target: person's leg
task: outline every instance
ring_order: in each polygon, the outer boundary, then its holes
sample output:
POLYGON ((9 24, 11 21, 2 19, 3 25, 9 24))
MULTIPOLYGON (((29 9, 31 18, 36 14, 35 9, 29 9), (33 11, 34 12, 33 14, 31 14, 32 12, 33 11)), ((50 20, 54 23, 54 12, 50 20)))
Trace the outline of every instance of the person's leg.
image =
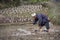
POLYGON ((42 32, 42 27, 44 27, 39 24, 38 27, 39 27, 39 31, 42 32))
POLYGON ((49 32, 50 27, 49 26, 49 22, 46 22, 45 27, 46 25, 47 32, 49 32))

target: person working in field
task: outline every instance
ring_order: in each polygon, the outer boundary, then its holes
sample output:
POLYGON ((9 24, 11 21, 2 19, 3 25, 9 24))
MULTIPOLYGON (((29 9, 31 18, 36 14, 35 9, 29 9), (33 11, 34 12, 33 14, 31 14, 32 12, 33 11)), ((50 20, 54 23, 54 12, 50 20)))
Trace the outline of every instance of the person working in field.
POLYGON ((33 25, 35 25, 38 21, 38 24, 40 32, 42 31, 42 27, 45 26, 46 26, 46 30, 47 28, 46 32, 49 32, 50 27, 49 26, 49 21, 47 16, 43 14, 39 13, 41 14, 32 13, 31 16, 35 19, 33 21, 33 25))

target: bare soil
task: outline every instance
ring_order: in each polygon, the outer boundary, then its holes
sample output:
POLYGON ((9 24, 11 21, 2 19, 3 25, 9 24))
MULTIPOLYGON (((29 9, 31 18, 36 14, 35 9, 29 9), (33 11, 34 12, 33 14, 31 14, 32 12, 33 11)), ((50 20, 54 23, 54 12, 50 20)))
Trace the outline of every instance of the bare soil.
POLYGON ((40 31, 34 32, 34 30, 38 30, 38 29, 37 25, 33 26, 32 24, 18 25, 14 24, 16 25, 0 25, 0 40, 60 40, 60 26, 55 26, 50 28, 50 32, 38 32, 40 31))

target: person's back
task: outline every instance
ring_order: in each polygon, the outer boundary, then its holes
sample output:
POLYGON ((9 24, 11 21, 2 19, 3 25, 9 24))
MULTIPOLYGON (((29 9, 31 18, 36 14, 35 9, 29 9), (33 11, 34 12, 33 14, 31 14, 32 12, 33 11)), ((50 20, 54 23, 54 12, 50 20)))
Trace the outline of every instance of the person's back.
POLYGON ((39 21, 43 22, 47 22, 48 21, 48 17, 46 15, 42 14, 36 14, 36 18, 37 17, 39 21))

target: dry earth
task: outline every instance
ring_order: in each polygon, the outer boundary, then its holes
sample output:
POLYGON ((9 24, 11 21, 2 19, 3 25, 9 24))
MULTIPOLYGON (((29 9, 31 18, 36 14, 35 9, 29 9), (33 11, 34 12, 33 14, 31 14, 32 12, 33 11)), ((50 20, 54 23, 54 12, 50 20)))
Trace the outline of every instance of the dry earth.
MULTIPOLYGON (((51 26, 50 28, 50 32, 38 32, 40 31, 34 32, 34 30, 38 29, 37 25, 33 26, 32 24, 23 24, 21 25, 0 25, 0 40, 60 40, 60 26, 51 26)), ((44 29, 44 28, 43 27, 43 29, 44 29)))

